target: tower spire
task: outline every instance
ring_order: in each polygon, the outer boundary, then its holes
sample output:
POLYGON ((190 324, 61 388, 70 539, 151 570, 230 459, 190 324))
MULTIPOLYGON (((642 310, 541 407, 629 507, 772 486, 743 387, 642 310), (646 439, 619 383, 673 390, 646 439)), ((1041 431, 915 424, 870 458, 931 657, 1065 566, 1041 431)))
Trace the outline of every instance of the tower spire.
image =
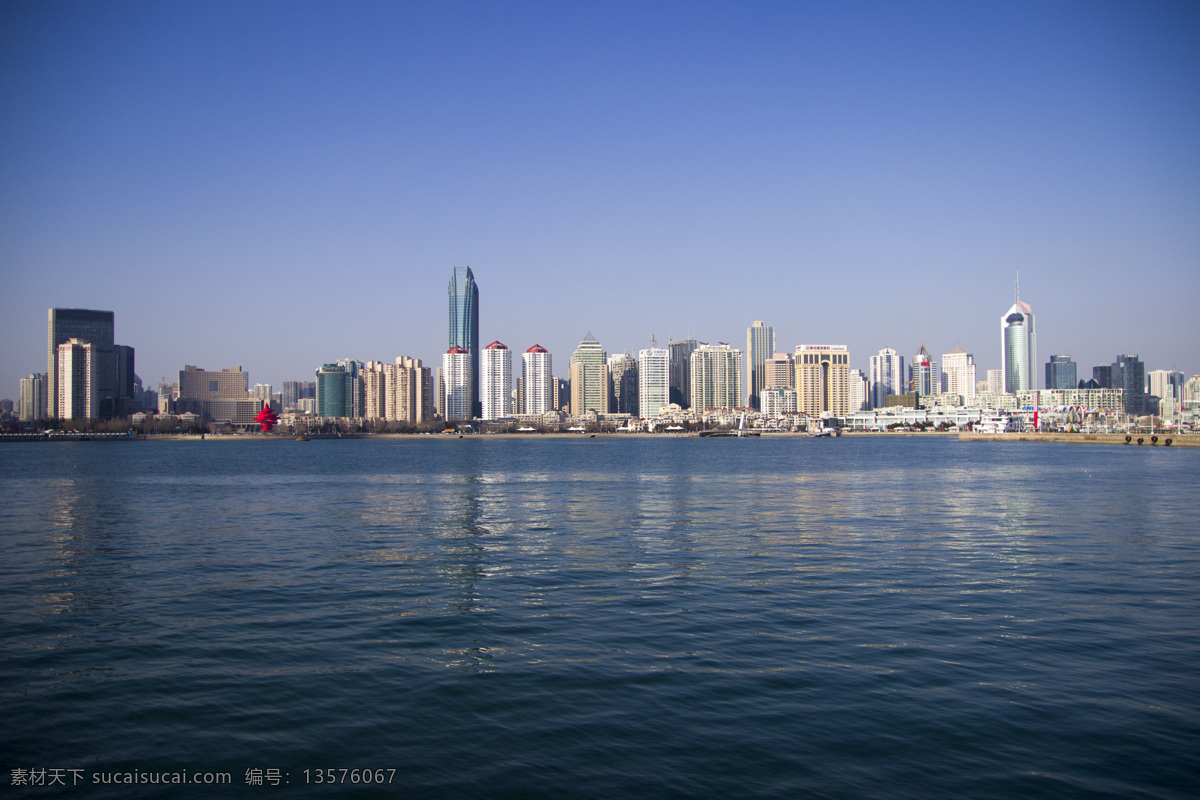
POLYGON ((1019 296, 1019 267, 1016 271, 1015 295, 1015 299, 1018 305, 1020 301, 1019 296))

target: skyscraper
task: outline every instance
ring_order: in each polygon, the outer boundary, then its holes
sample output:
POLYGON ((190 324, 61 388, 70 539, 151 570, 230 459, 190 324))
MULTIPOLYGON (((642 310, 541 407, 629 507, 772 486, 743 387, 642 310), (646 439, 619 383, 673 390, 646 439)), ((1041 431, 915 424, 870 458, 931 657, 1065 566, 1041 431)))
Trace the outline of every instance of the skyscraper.
POLYGON ((25 378, 21 378, 18 411, 19 419, 24 422, 30 422, 47 417, 46 380, 43 374, 34 373, 25 378))
POLYGON ((58 419, 93 419, 99 417, 99 402, 98 347, 91 342, 72 337, 57 347, 58 372, 56 386, 58 394, 56 406, 58 419))
POLYGON ((454 269, 448 286, 449 306, 449 348, 460 347, 469 352, 472 372, 472 382, 468 389, 468 416, 480 417, 482 413, 480 397, 479 291, 470 267, 459 267, 454 269))
POLYGON ((442 394, 440 405, 442 416, 446 421, 457 420, 467 420, 472 417, 471 394, 474 383, 472 372, 472 361, 471 354, 465 347, 453 346, 444 354, 441 374, 442 394))
POLYGON ((691 353, 691 400, 693 409, 700 411, 712 408, 736 409, 743 396, 742 387, 742 352, 723 342, 716 345, 703 344, 691 353))
POLYGON ((48 312, 47 387, 47 412, 49 417, 60 417, 57 404, 60 394, 57 387, 58 373, 58 347, 70 339, 78 339, 94 345, 94 370, 96 374, 96 416, 113 416, 115 369, 114 362, 114 312, 83 309, 62 309, 50 308, 48 312))
POLYGON ((669 348, 660 348, 652 335, 650 346, 639 351, 637 372, 638 390, 638 412, 643 419, 655 419, 659 417, 662 407, 670 402, 670 386, 671 356, 669 348))
POLYGON ((910 367, 910 390, 916 392, 921 396, 940 394, 940 374, 938 367, 923 343, 913 358, 910 367))
POLYGON ((766 363, 774 353, 775 344, 774 327, 764 325, 762 321, 754 321, 747 331, 747 404, 751 409, 758 410, 762 407, 758 398, 761 390, 770 384, 767 379, 766 370, 766 363))
POLYGON ((896 351, 890 348, 883 348, 877 355, 870 358, 871 407, 880 408, 886 406, 886 395, 903 394, 904 372, 904 360, 896 351))
POLYGON ((507 346, 498 341, 494 341, 483 350, 481 389, 482 420, 495 420, 512 416, 512 365, 511 352, 507 346))
POLYGON ((1118 355, 1112 366, 1112 388, 1124 390, 1125 413, 1139 415, 1144 413, 1145 399, 1145 382, 1144 363, 1136 355, 1118 355))
POLYGON ((535 344, 526 350, 523 356, 523 403, 522 414, 544 414, 554 408, 555 382, 553 378, 551 354, 539 344, 535 344))
POLYGON ((767 359, 765 369, 765 388, 776 387, 794 387, 795 383, 794 365, 792 355, 788 353, 775 353, 772 358, 767 359))
POLYGON ((608 414, 608 383, 606 354, 602 346, 589 331, 571 357, 569 373, 571 399, 570 414, 578 416, 584 415, 589 409, 601 414, 608 414))
POLYGON ((1077 364, 1072 360, 1070 355, 1052 355, 1045 366, 1045 388, 1049 390, 1067 390, 1077 388, 1077 364))
POLYGON ((636 418, 639 413, 639 361, 628 354, 623 353, 610 356, 608 360, 610 391, 609 405, 610 413, 630 414, 636 418))
POLYGON ((1015 303, 1001 319, 1002 359, 1002 369, 1003 391, 1007 394, 1037 389, 1035 366, 1037 360, 1036 353, 1036 333, 1033 314, 1030 305, 1019 300, 1019 283, 1018 281, 1015 303))
POLYGON ((690 389, 691 385, 690 372, 690 355, 698 346, 697 340, 689 338, 684 340, 669 341, 668 348, 670 355, 670 393, 669 400, 685 409, 691 407, 690 389))
POLYGON ((843 345, 798 345, 793 355, 796 378, 797 412, 815 417, 830 414, 841 417, 846 416, 850 410, 849 383, 849 359, 848 348, 843 345))
POLYGON ((853 369, 849 371, 848 385, 849 408, 851 413, 867 409, 870 402, 869 379, 859 370, 853 369))
POLYGON ((942 366, 945 379, 944 392, 961 397, 964 403, 968 403, 975 398, 977 389, 976 366, 973 359, 973 355, 959 347, 955 349, 943 355, 942 366))

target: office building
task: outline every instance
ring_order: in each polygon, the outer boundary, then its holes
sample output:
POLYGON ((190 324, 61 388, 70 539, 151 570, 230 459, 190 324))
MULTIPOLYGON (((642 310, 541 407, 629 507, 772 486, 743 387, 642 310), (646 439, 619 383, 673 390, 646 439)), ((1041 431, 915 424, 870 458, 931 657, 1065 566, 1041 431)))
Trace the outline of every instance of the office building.
POLYGON ((871 390, 871 408, 882 408, 886 406, 886 396, 894 394, 902 394, 904 390, 904 358, 891 348, 885 348, 870 358, 869 366, 871 390))
POLYGON ((698 342, 693 338, 667 342, 670 355, 670 401, 684 409, 691 408, 690 392, 691 388, 690 357, 698 346, 698 342))
POLYGON ((95 348, 91 357, 94 362, 93 370, 97 384, 95 401, 97 417, 109 417, 114 414, 115 386, 116 371, 114 361, 114 312, 80 309, 60 309, 50 308, 48 312, 48 341, 46 383, 48 417, 64 418, 57 407, 58 398, 62 395, 57 388, 59 346, 71 339, 76 339, 92 344, 95 348))
POLYGON ((602 414, 608 414, 608 392, 607 355, 600 343, 589 332, 571 356, 569 370, 571 404, 570 411, 573 416, 581 416, 590 410, 602 414))
POLYGON ((511 352, 507 346, 497 340, 484 347, 482 362, 483 374, 480 381, 482 416, 483 420, 494 420, 512 417, 512 365, 511 352))
POLYGON ((943 384, 942 391, 951 395, 956 395, 961 398, 964 404, 968 404, 975 398, 977 391, 977 374, 973 356, 960 347, 942 355, 943 384))
POLYGON ((629 414, 633 417, 639 417, 639 361, 629 354, 616 354, 608 357, 609 387, 610 396, 609 401, 610 413, 629 414))
POLYGON ((456 347, 462 348, 470 354, 472 382, 469 388, 468 408, 470 412, 464 418, 481 416, 480 385, 479 292, 472 272, 469 267, 454 268, 448 287, 449 305, 449 337, 448 346, 452 349, 456 347))
POLYGON ((315 373, 316 383, 315 400, 316 416, 332 418, 352 418, 358 416, 356 408, 358 372, 352 365, 340 362, 323 364, 315 373))
POLYGON ((24 422, 30 422, 47 417, 46 380, 44 374, 34 373, 25 378, 21 378, 20 382, 18 402, 18 418, 24 422))
POLYGON ((1108 389, 1114 388, 1113 379, 1113 366, 1108 364, 1094 366, 1092 372, 1092 380, 1096 385, 1097 388, 1108 389))
POLYGON ((795 376, 793 359, 790 353, 776 353, 765 362, 765 387, 794 387, 795 376))
POLYGON ((570 381, 565 378, 552 378, 553 394, 552 410, 563 411, 569 409, 571 397, 571 388, 570 381))
POLYGON ((1118 355, 1116 359, 1111 366, 1112 389, 1124 390, 1124 409, 1127 414, 1139 415, 1145 413, 1145 379, 1144 364, 1136 355, 1118 355))
POLYGON ((742 384, 743 366, 743 353, 724 342, 714 345, 702 344, 693 351, 690 358, 691 386, 690 394, 691 408, 698 411, 738 408, 743 396, 742 384))
POLYGON ((933 360, 923 343, 910 363, 909 380, 909 389, 921 396, 927 396, 941 393, 940 380, 940 374, 937 362, 933 360))
POLYGON ((802 345, 796 346, 793 356, 796 377, 795 384, 798 412, 812 417, 827 416, 845 417, 850 412, 849 381, 849 349, 843 345, 802 345))
POLYGON ((1037 361, 1036 334, 1034 315, 1029 304, 1019 300, 1019 284, 1015 303, 1001 318, 1002 368, 1003 392, 1009 394, 1037 389, 1035 365, 1037 361))
POLYGON ((472 415, 471 397, 474 385, 472 355, 465 347, 453 346, 444 354, 441 371, 442 396, 439 404, 442 416, 446 421, 471 419, 472 415))
POLYGON ((758 396, 762 389, 769 385, 766 373, 766 362, 774 354, 775 344, 774 327, 765 326, 762 321, 754 321, 747 331, 746 367, 747 377, 747 398, 746 405, 753 410, 759 410, 761 406, 758 396))
POLYGON ((1074 389, 1078 387, 1077 364, 1072 360, 1070 355, 1052 355, 1045 366, 1045 388, 1049 390, 1065 390, 1074 389))
POLYGON ((1157 397, 1161 400, 1169 399, 1177 401, 1182 400, 1182 390, 1185 380, 1184 374, 1178 371, 1160 370, 1155 370, 1147 373, 1147 391, 1149 395, 1157 397))
POLYGON ((58 346, 57 353, 58 376, 55 383, 58 394, 56 405, 58 419, 94 419, 99 417, 99 400, 98 347, 93 343, 77 338, 71 338, 58 346))
POLYGON ((671 356, 669 348, 660 348, 652 335, 650 346, 639 351, 637 366, 637 376, 638 416, 645 419, 655 419, 659 417, 662 408, 670 403, 670 390, 671 356))
POLYGON ((552 356, 541 344, 534 344, 523 353, 522 387, 523 401, 521 411, 525 414, 542 414, 557 408, 555 400, 556 390, 556 382, 552 373, 552 356))

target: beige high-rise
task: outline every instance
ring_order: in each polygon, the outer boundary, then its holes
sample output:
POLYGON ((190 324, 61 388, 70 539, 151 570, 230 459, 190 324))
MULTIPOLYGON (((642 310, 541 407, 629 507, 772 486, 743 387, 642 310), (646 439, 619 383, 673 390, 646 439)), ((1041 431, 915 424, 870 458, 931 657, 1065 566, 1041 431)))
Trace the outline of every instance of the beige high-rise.
POLYGON ((846 416, 850 411, 849 394, 849 349, 843 345, 798 345, 794 351, 795 385, 797 396, 797 412, 816 417, 826 413, 841 417, 846 416))

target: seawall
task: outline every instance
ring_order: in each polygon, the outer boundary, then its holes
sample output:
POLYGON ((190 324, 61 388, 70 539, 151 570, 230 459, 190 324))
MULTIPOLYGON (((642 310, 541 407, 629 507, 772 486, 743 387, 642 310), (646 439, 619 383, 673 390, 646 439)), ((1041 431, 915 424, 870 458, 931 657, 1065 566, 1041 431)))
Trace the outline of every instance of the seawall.
POLYGON ((1130 434, 1131 440, 1126 443, 1126 434, 1108 433, 1018 433, 1013 432, 998 434, 970 432, 963 432, 958 434, 959 441, 1044 442, 1079 444, 1104 444, 1137 447, 1139 439, 1143 440, 1141 446, 1200 447, 1200 435, 1192 434, 1183 435, 1173 434, 1130 434), (1171 445, 1165 444, 1169 438, 1171 445))

